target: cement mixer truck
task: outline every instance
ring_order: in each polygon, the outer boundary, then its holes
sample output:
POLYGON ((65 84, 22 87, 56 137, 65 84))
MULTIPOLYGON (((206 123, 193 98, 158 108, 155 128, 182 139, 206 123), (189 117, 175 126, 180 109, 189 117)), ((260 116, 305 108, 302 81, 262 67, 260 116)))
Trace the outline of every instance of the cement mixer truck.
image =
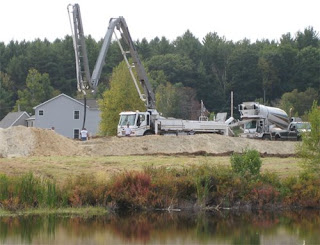
POLYGON ((286 112, 279 108, 262 105, 256 102, 244 102, 237 107, 240 113, 241 120, 238 124, 242 124, 243 134, 242 132, 241 137, 255 138, 256 139, 272 140, 274 135, 276 131, 282 130, 287 128, 289 124, 289 118, 286 112))

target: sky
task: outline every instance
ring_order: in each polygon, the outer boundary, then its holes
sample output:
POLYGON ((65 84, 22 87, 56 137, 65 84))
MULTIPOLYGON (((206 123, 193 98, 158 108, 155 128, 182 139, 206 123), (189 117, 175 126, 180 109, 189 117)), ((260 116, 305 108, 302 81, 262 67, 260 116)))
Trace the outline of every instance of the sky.
POLYGON ((68 4, 78 3, 80 7, 85 36, 90 34, 96 40, 103 38, 107 30, 109 19, 116 17, 123 16, 126 20, 133 40, 140 40, 145 37, 149 41, 154 38, 163 36, 172 41, 181 36, 188 30, 200 41, 210 32, 216 32, 219 36, 235 42, 247 38, 253 42, 264 39, 279 40, 283 34, 291 33, 294 37, 298 31, 303 32, 305 28, 312 26, 319 34, 320 28, 320 0, 197 0, 163 0, 159 1, 145 0, 75 0, 75 3, 70 0, 2 0, 0 4, 0 41, 8 44, 11 40, 18 41, 32 41, 38 38, 42 40, 46 38, 51 42, 57 38, 62 39, 67 35, 71 35, 71 31, 67 9, 68 4))

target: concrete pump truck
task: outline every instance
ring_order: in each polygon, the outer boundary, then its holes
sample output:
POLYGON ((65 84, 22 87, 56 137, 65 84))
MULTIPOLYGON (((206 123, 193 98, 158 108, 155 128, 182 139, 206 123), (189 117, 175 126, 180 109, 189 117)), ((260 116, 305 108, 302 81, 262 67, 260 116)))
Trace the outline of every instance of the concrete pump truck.
POLYGON ((139 136, 155 134, 176 134, 217 133, 225 135, 234 135, 228 124, 233 120, 221 121, 186 120, 171 118, 166 118, 161 116, 156 109, 155 96, 143 65, 138 55, 137 51, 133 42, 126 22, 123 17, 113 18, 110 19, 108 29, 105 35, 102 46, 97 59, 92 75, 90 76, 87 53, 79 5, 76 4, 72 5, 68 5, 68 9, 74 45, 76 65, 78 90, 82 92, 85 96, 88 89, 96 92, 102 69, 105 63, 105 58, 111 43, 111 38, 114 35, 124 58, 140 98, 145 104, 146 108, 146 112, 134 111, 119 112, 120 118, 117 130, 117 136, 125 136, 125 127, 130 126, 132 136, 139 136), (126 52, 117 36, 116 30, 120 33, 122 41, 125 43, 129 50, 126 52), (129 63, 127 55, 131 56, 133 64, 129 63), (133 73, 133 67, 136 71, 138 80, 133 73), (137 79, 140 84, 143 89, 143 93, 141 92, 137 79), (73 19, 70 17, 72 12, 73 19))

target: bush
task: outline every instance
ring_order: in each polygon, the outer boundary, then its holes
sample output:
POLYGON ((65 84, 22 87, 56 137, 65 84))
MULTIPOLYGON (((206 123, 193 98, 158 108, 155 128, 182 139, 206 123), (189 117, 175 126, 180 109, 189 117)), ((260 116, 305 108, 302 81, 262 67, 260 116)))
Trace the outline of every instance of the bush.
POLYGON ((303 207, 319 207, 320 199, 320 180, 317 174, 308 172, 304 172, 297 178, 288 178, 284 183, 289 191, 287 195, 284 198, 284 203, 291 205, 303 207))
POLYGON ((105 194, 107 190, 106 184, 98 182, 93 175, 87 175, 83 174, 70 179, 62 188, 64 191, 64 193, 61 193, 63 199, 67 199, 67 203, 73 207, 79 207, 89 205, 95 206, 96 205, 100 205, 100 206, 104 204, 105 194))
POLYGON ((306 133, 302 135, 302 144, 298 146, 297 150, 298 156, 300 156, 303 160, 303 167, 308 170, 320 174, 320 111, 316 102, 316 100, 313 104, 311 111, 308 114, 308 120, 310 121, 311 127, 311 132, 306 132, 306 133))
POLYGON ((259 175, 262 162, 260 158, 260 154, 257 150, 247 149, 242 153, 244 154, 238 154, 236 153, 231 156, 231 165, 232 169, 234 172, 243 176, 248 175, 259 175))
POLYGON ((151 199, 153 199, 151 190, 152 190, 151 178, 149 174, 140 172, 131 171, 116 177, 111 185, 107 194, 109 198, 116 203, 119 208, 125 208, 140 209, 144 208, 149 205, 151 199))

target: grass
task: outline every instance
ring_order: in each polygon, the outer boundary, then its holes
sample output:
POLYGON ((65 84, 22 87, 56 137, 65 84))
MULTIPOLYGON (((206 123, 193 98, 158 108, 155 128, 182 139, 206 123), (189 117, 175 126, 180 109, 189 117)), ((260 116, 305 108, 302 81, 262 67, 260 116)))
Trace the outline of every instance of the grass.
POLYGON ((99 207, 83 207, 79 208, 56 208, 58 209, 50 208, 52 209, 46 208, 33 208, 22 210, 15 212, 7 211, 9 210, 0 209, 0 217, 8 216, 13 217, 11 216, 30 215, 43 215, 54 214, 72 216, 74 215, 83 217, 101 215, 105 215, 109 212, 105 209, 107 208, 99 207))
MULTIPOLYGON (((63 182, 71 176, 78 176, 83 174, 96 176, 99 179, 109 179, 112 175, 128 171, 135 170, 139 171, 149 166, 181 169, 193 166, 209 165, 210 166, 230 166, 230 157, 198 156, 117 156, 95 157, 86 157, 74 156, 70 157, 62 156, 38 157, 4 158, 0 158, 0 173, 17 176, 31 172, 36 176, 52 179, 58 183, 63 182)), ((262 159, 262 165, 261 169, 262 173, 267 171, 276 172, 280 177, 297 176, 301 170, 298 163, 299 159, 292 157, 286 158, 268 157, 262 159)))

